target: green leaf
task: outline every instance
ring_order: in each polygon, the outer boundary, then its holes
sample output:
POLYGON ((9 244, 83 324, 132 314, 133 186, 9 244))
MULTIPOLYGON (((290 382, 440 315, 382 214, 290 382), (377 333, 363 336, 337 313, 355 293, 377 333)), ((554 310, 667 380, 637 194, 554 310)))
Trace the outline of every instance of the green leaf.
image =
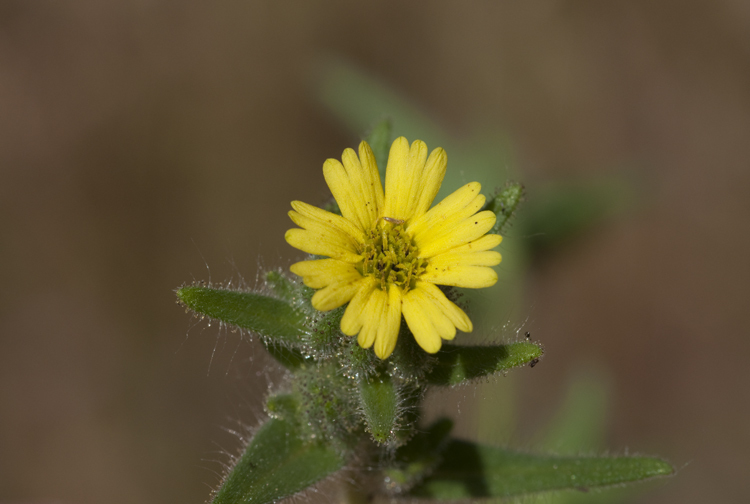
POLYGON ((303 354, 297 350, 281 344, 276 344, 264 341, 263 344, 266 349, 271 356, 282 365, 288 369, 294 371, 300 368, 300 367, 306 360, 303 354))
POLYGON ((397 428, 398 398, 398 392, 390 377, 385 375, 361 380, 359 386, 360 401, 368 429, 377 443, 385 443, 393 438, 397 428))
POLYGON ((263 336, 289 343, 298 343, 300 334, 304 331, 303 316, 284 301, 255 293, 205 287, 195 285, 183 287, 177 290, 177 297, 187 307, 197 313, 259 334, 263 336))
POLYGON ((271 419, 262 426, 251 440, 244 453, 221 485, 212 502, 216 504, 236 504, 240 503, 269 504, 303 490, 343 467, 345 461, 339 453, 319 443, 312 443, 303 439, 299 428, 295 422, 277 419, 271 419))
POLYGON ((524 195, 524 188, 522 184, 510 181, 506 181, 505 187, 488 200, 483 209, 484 210, 489 210, 496 214, 497 218, 495 225, 490 232, 494 234, 501 234, 511 218, 513 217, 524 195))
POLYGON ((365 139, 372 149, 380 174, 382 183, 385 179, 385 171, 392 139, 392 120, 386 119, 374 125, 365 139))
POLYGON ((559 454, 569 454, 601 449, 605 438, 607 422, 608 398, 611 394, 608 376, 603 372, 594 368, 583 370, 579 367, 577 372, 568 382, 563 402, 554 414, 538 443, 532 445, 544 449, 548 449, 559 454))
POLYGON ((612 178, 592 179, 551 183, 537 190, 519 218, 519 226, 523 228, 521 234, 528 237, 528 245, 532 254, 537 255, 550 251, 580 235, 632 206, 634 202, 633 184, 624 177, 612 178))
POLYGON ((411 491, 411 495, 446 500, 487 497, 507 497, 545 491, 566 489, 585 490, 595 487, 609 486, 673 474, 673 467, 663 460, 649 457, 565 457, 520 453, 500 448, 479 445, 469 442, 453 440, 442 454, 443 462, 424 482, 411 491))
POLYGON ((454 424, 449 418, 441 418, 436 421, 425 431, 418 433, 405 445, 398 449, 392 463, 383 470, 386 481, 386 489, 394 493, 403 493, 411 488, 433 470, 441 461, 440 454, 449 439, 449 434, 454 424))
POLYGON ((459 346, 446 344, 437 355, 438 362, 426 379, 431 383, 435 385, 456 385, 472 379, 500 372, 532 362, 541 357, 543 353, 542 347, 536 343, 526 342, 518 342, 505 345, 483 346, 459 346))
POLYGON ((295 284, 289 280, 289 278, 280 271, 273 270, 266 272, 265 277, 266 283, 277 296, 282 299, 288 301, 293 301, 297 290, 295 284))

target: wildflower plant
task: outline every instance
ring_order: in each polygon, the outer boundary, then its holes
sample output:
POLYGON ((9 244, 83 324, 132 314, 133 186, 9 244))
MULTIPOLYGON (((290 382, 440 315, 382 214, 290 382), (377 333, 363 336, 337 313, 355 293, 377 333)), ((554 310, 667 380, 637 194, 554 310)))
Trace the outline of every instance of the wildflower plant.
POLYGON ((460 386, 525 365, 534 366, 544 354, 542 345, 529 339, 478 346, 463 345, 460 334, 473 331, 473 324, 459 298, 461 288, 481 289, 496 284, 501 236, 523 198, 522 185, 511 182, 488 197, 481 194, 481 185, 472 181, 432 206, 447 169, 447 153, 438 147, 429 154, 425 143, 398 138, 390 144, 390 123, 381 123, 356 151, 345 149, 341 160, 328 159, 322 172, 334 198, 325 209, 294 200, 289 216, 297 227, 286 232, 286 242, 310 256, 290 267, 291 275, 279 269, 265 272, 265 287, 259 291, 236 290, 196 284, 177 289, 178 301, 197 314, 254 334, 288 374, 281 388, 270 390, 264 405, 268 418, 248 436, 243 453, 233 460, 213 498, 214 503, 271 503, 299 493, 335 474, 346 474, 349 502, 367 502, 379 498, 445 501, 516 496, 554 490, 605 487, 671 474, 672 466, 658 458, 634 456, 564 456, 515 451, 451 437, 452 420, 444 417, 427 426, 421 421, 422 401, 430 388, 460 386))

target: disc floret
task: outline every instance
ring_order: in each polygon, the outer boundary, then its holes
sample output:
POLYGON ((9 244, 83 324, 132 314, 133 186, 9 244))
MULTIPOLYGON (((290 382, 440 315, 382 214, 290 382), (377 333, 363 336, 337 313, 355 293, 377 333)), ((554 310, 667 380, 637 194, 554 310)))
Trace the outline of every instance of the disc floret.
POLYGON ((427 260, 419 258, 419 249, 411 236, 407 233, 403 221, 398 221, 394 219, 384 220, 374 226, 368 233, 365 238, 363 254, 364 258, 358 269, 363 276, 370 276, 379 281, 379 286, 385 292, 390 285, 396 285, 405 293, 414 288, 417 280, 427 267, 427 260))

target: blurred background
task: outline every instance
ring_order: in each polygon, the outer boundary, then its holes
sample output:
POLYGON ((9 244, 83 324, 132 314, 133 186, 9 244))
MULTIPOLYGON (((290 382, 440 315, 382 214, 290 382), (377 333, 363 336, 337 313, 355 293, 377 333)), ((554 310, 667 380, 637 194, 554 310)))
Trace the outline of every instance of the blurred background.
POLYGON ((0 503, 202 503, 217 480, 226 453, 238 450, 232 430, 258 421, 267 384, 281 379, 255 344, 194 320, 175 304, 174 288, 197 279, 255 286, 259 268, 285 267, 300 255, 283 240, 290 200, 325 202, 322 161, 356 145, 367 127, 383 117, 393 118, 394 132, 448 149, 451 184, 479 180, 488 191, 510 176, 527 184, 527 201, 502 245, 501 290, 485 301, 495 315, 472 336, 480 341, 510 341, 527 331, 547 348, 543 362, 487 384, 448 392, 460 435, 531 449, 574 390, 585 400, 605 390, 599 451, 661 455, 679 467, 678 477, 648 485, 626 497, 629 503, 746 503, 750 462, 749 337, 750 93, 750 3, 736 0, 470 2, 219 2, 144 0, 127 2, 2 0, 0 12, 0 503), (559 236, 527 223, 541 214, 546 221, 590 195, 612 194, 559 236), (488 415, 480 405, 500 401, 498 415, 488 415), (543 204, 556 198, 569 201, 549 210, 543 204))

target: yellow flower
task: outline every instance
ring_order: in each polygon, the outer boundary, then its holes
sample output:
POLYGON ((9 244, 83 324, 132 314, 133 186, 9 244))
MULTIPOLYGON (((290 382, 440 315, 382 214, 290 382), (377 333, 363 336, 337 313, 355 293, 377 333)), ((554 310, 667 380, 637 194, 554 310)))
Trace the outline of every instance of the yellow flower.
POLYGON ((349 303, 341 322, 341 331, 348 336, 358 335, 358 344, 364 348, 374 347, 378 358, 385 359, 392 353, 397 341, 402 315, 418 343, 426 352, 435 353, 441 348, 442 340, 453 340, 457 330, 472 332, 472 323, 464 311, 448 299, 436 285, 476 288, 490 287, 496 283, 497 275, 491 267, 500 263, 501 255, 492 249, 501 243, 501 236, 487 233, 494 225, 497 216, 491 211, 479 211, 486 201, 477 182, 468 183, 430 209, 445 175, 447 156, 442 148, 434 149, 428 157, 425 143, 418 140, 410 144, 402 136, 392 143, 387 165, 384 192, 372 150, 366 142, 360 142, 359 158, 353 149, 343 151, 342 162, 328 158, 323 167, 325 179, 342 212, 340 216, 299 201, 292 202, 291 220, 301 228, 290 229, 284 236, 290 245, 308 253, 328 258, 294 263, 289 270, 303 278, 305 285, 318 290, 311 299, 316 310, 328 311, 349 303))

